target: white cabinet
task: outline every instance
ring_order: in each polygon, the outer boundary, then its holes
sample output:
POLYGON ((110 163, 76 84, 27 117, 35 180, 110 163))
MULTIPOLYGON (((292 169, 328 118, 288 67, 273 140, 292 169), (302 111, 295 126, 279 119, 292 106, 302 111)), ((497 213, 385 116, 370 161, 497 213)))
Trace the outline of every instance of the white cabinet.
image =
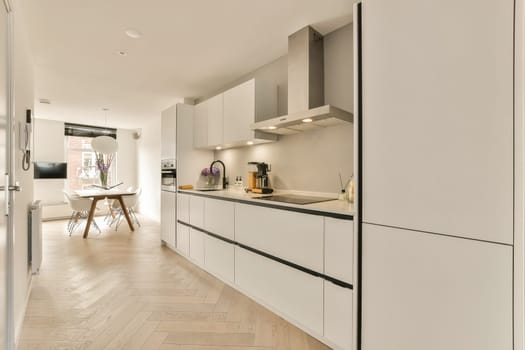
POLYGON ((178 223, 177 226, 176 235, 177 237, 176 242, 176 246, 179 251, 184 255, 189 256, 189 245, 190 241, 189 234, 189 227, 178 223))
POLYGON ((267 208, 259 206, 235 203, 235 235, 236 241, 243 244, 316 271, 323 273, 323 217, 284 210, 267 208))
POLYGON ((189 254, 190 258, 200 265, 204 265, 204 233, 194 229, 190 228, 189 231, 189 254))
POLYGON ((204 148, 208 146, 208 101, 203 101, 205 102, 200 103, 195 106, 194 114, 193 133, 193 144, 195 148, 204 148))
POLYGON ((223 94, 220 94, 213 97, 206 101, 208 110, 207 117, 208 137, 207 141, 207 145, 213 147, 223 144, 223 94))
POLYGON ((234 247, 233 245, 205 234, 204 241, 204 250, 205 254, 204 263, 207 269, 211 272, 219 276, 226 281, 233 283, 235 279, 234 277, 235 272, 234 268, 235 264, 234 247))
POLYGON ((189 195, 182 193, 178 193, 177 198, 177 204, 176 208, 177 214, 177 220, 179 220, 186 223, 189 223, 189 211, 190 195, 189 195))
POLYGON ((324 273, 329 276, 351 284, 353 280, 354 254, 353 256, 354 246, 353 221, 349 220, 344 220, 326 217, 325 224, 324 246, 325 250, 324 256, 325 268, 324 273))
POLYGON ((409 0, 363 1, 362 31, 363 83, 363 214, 365 222, 512 244, 513 238, 513 29, 514 0, 502 0, 495 3, 491 0, 461 0, 431 1, 409 0))
POLYGON ((161 112, 161 159, 175 159, 176 157, 176 106, 173 106, 161 112))
POLYGON ((204 228, 204 206, 205 200, 203 197, 191 195, 189 201, 189 223, 194 226, 201 228, 204 228))
POLYGON ((365 224, 363 228, 363 323, 362 327, 363 350, 399 349, 408 350, 440 350, 444 349, 473 350, 511 350, 513 346, 512 287, 512 247, 465 239, 365 224))
POLYGON ((264 134, 257 134, 251 129, 250 125, 257 121, 268 119, 277 116, 277 88, 276 86, 261 79, 252 79, 224 92, 224 144, 237 144, 256 139, 276 140, 275 136, 264 134))
POLYGON ((318 334, 323 334, 323 280, 319 278, 250 252, 237 246, 235 252, 235 283, 251 295, 293 320, 318 334))
POLYGON ((195 106, 194 133, 194 147, 212 149, 218 146, 230 147, 237 146, 245 146, 247 141, 258 143, 278 140, 278 136, 254 131, 249 126, 255 122, 277 116, 277 86, 262 79, 251 79, 222 93, 212 97, 200 103, 195 106))
POLYGON ((205 223, 204 227, 206 231, 223 236, 234 241, 234 202, 206 198, 205 203, 205 223))
POLYGON ((165 242, 169 247, 175 247, 176 218, 176 205, 177 197, 176 193, 172 192, 165 191, 161 191, 161 240, 165 242))
POLYGON ((341 287, 327 281, 324 281, 324 336, 333 343, 338 345, 341 349, 348 350, 352 350, 353 330, 353 293, 351 289, 341 287))

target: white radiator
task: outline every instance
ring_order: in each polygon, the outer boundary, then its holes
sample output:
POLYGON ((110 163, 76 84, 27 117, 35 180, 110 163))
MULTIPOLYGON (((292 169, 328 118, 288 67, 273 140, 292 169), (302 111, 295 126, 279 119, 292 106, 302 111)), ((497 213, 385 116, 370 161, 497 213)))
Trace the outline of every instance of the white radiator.
POLYGON ((28 229, 29 235, 29 261, 31 265, 32 273, 37 274, 40 268, 42 260, 42 208, 39 199, 31 205, 29 213, 29 225, 28 229))

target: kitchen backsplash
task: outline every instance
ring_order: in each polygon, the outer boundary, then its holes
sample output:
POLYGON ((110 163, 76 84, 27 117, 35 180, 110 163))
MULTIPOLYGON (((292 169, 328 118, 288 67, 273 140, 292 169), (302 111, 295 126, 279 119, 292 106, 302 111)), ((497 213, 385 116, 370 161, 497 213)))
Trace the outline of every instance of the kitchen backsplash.
POLYGON ((295 190, 338 193, 340 189, 339 172, 344 182, 349 179, 353 172, 353 123, 341 126, 331 127, 315 131, 305 132, 283 137, 278 142, 247 147, 215 151, 215 159, 221 159, 226 165, 227 174, 232 185, 236 176, 241 175, 246 186, 249 167, 247 163, 251 161, 264 162, 271 164, 270 180, 270 186, 277 189, 295 190))

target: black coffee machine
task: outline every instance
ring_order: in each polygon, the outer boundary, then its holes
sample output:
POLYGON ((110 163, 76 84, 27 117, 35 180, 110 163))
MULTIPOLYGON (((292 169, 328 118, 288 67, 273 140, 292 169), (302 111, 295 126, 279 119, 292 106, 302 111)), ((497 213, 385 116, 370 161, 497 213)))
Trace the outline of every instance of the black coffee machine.
POLYGON ((269 179, 268 172, 272 171, 269 164, 262 162, 250 162, 247 164, 254 165, 257 167, 255 189, 256 190, 252 192, 266 193, 270 193, 274 191, 269 187, 269 179))

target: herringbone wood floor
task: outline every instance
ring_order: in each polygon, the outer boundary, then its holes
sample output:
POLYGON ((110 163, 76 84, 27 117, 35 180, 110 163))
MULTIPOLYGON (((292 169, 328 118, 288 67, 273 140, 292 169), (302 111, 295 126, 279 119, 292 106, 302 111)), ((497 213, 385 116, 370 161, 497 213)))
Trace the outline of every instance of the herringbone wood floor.
POLYGON ((163 349, 188 350, 249 349, 253 350, 272 349, 327 349, 324 345, 179 256, 159 243, 159 225, 143 220, 143 227, 131 234, 124 222, 118 232, 105 227, 99 217, 103 233, 99 236, 93 230, 89 239, 82 239, 80 228, 71 238, 66 234, 65 221, 44 223, 44 259, 40 275, 35 277, 18 349, 163 349))

